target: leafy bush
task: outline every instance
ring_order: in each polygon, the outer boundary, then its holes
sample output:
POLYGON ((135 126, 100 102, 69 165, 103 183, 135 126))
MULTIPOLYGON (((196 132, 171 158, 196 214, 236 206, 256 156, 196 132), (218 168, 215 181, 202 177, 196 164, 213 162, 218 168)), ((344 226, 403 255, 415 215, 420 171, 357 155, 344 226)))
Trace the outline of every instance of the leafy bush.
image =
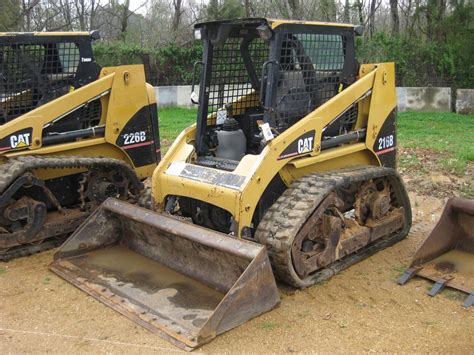
POLYGON ((102 66, 112 66, 130 64, 144 64, 147 81, 154 85, 181 85, 190 84, 192 79, 192 71, 194 62, 201 59, 202 55, 202 46, 199 42, 186 46, 171 45, 160 49, 146 48, 133 44, 121 42, 102 42, 94 45, 94 51, 97 62, 102 66))

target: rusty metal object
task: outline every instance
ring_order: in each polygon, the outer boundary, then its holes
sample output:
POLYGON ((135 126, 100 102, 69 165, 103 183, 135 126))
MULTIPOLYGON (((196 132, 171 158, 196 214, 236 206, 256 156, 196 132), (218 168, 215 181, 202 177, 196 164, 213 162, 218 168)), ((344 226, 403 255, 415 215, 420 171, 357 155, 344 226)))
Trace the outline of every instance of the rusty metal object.
POLYGON ((358 191, 353 207, 348 201, 343 201, 335 191, 328 194, 314 211, 295 237, 291 249, 293 265, 299 276, 303 278, 315 271, 325 267, 336 261, 363 248, 376 240, 392 234, 402 228, 405 224, 403 209, 394 205, 390 193, 390 183, 384 178, 366 181, 359 184, 358 191), (353 208, 353 213, 349 216, 342 214, 353 208))
POLYGON ((436 226, 415 254, 409 269, 399 278, 399 284, 403 284, 416 275, 432 280, 436 283, 429 292, 429 296, 434 296, 445 287, 450 287, 465 292, 469 295, 464 304, 467 307, 473 305, 474 296, 474 201, 455 197, 448 200, 441 217, 436 226))
POLYGON ((140 192, 143 186, 131 167, 125 163, 112 158, 72 157, 60 156, 56 157, 30 156, 22 156, 6 160, 0 167, 0 261, 7 261, 20 256, 24 256, 56 246, 68 234, 74 231, 84 220, 91 211, 110 194, 124 198, 136 195, 140 192), (54 192, 47 188, 44 181, 36 177, 33 172, 38 169, 60 169, 63 168, 84 168, 88 171, 78 183, 79 191, 79 200, 71 205, 61 206, 54 192), (44 196, 39 197, 29 192, 35 188, 40 190, 44 196), (42 240, 49 242, 43 247, 39 248, 37 244, 42 240), (48 208, 44 201, 48 201, 53 208, 48 208), (16 196, 24 196, 19 199, 15 201, 16 196))
POLYGON ((119 200, 107 199, 64 244, 56 254, 54 262, 50 266, 51 270, 102 302, 165 339, 186 350, 191 350, 209 341, 218 335, 274 308, 279 302, 279 295, 265 247, 261 245, 232 237, 135 206, 119 200))

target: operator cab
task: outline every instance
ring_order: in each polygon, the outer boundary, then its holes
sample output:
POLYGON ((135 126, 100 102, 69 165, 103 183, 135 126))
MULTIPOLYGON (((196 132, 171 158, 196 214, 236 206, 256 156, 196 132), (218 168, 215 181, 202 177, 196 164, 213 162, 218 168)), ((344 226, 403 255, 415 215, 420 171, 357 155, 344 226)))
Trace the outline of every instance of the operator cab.
MULTIPOLYGON (((86 32, 72 32, 68 33, 50 32, 28 33, 0 33, 0 126, 49 102, 89 83, 97 79, 101 68, 95 63, 92 48, 92 41, 100 38, 99 33, 95 31, 90 33, 86 32)), ((66 132, 96 126, 101 116, 101 108, 99 100, 93 100, 87 106, 75 111, 62 118, 59 124, 54 124, 44 129, 43 134, 66 132)))
MULTIPOLYGON (((195 64, 193 77, 200 73, 199 96, 193 91, 192 95, 199 104, 195 144, 198 164, 233 171, 245 154, 259 154, 266 144, 261 125, 268 124, 272 132, 276 136, 290 127, 355 81, 357 70, 354 52, 355 27, 350 25, 310 22, 270 20, 261 18, 253 18, 202 23, 195 26, 195 37, 203 41, 203 60, 195 64)), ((351 130, 357 119, 357 104, 325 128, 324 136, 335 136, 351 130)))

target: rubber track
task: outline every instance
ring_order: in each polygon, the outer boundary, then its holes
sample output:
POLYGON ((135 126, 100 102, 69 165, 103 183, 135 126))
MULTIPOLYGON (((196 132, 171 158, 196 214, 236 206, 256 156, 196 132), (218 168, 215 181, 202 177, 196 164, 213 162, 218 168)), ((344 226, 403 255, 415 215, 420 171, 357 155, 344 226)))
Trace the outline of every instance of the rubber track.
POLYGON ((268 210, 260 222, 255 235, 257 241, 267 246, 267 249, 276 278, 296 288, 304 288, 332 277, 336 273, 373 254, 378 251, 391 245, 406 237, 411 225, 411 212, 409 200, 401 179, 394 169, 379 167, 364 166, 339 170, 326 173, 313 173, 296 180, 291 185, 268 210), (405 207, 405 215, 408 222, 406 228, 396 235, 382 238, 360 250, 345 257, 301 280, 296 274, 291 264, 291 244, 295 236, 315 209, 332 190, 345 186, 352 183, 365 181, 385 176, 391 177, 399 181, 397 197, 402 199, 401 205, 405 207))
MULTIPOLYGON (((7 159, 9 160, 5 163, 0 165, 0 193, 2 193, 17 179, 26 173, 38 169, 56 169, 79 168, 90 170, 97 168, 109 170, 117 170, 127 178, 130 183, 130 190, 132 194, 138 194, 143 188, 143 184, 137 176, 131 166, 120 160, 102 157, 82 157, 60 156, 39 156, 27 155, 7 159)), ((25 256, 57 246, 65 238, 56 238, 52 239, 45 239, 43 243, 39 244, 19 246, 0 254, 0 261, 7 261, 17 257, 25 256)))
POLYGON ((18 178, 27 172, 37 169, 52 169, 75 168, 85 168, 89 170, 95 168, 116 169, 125 175, 131 184, 131 189, 134 194, 143 188, 143 185, 136 175, 133 169, 127 164, 120 160, 110 158, 98 157, 45 156, 47 157, 27 155, 8 159, 8 161, 0 166, 0 193, 4 191, 18 178))

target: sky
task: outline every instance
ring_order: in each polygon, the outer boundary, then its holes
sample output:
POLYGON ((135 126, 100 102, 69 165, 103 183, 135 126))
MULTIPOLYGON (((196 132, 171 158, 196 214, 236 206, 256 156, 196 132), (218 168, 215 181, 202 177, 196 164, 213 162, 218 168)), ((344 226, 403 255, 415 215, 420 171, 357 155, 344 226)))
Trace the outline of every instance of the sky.
POLYGON ((130 9, 131 11, 135 11, 143 15, 146 13, 147 4, 146 4, 143 6, 142 6, 144 3, 148 3, 148 0, 130 0, 130 9))

